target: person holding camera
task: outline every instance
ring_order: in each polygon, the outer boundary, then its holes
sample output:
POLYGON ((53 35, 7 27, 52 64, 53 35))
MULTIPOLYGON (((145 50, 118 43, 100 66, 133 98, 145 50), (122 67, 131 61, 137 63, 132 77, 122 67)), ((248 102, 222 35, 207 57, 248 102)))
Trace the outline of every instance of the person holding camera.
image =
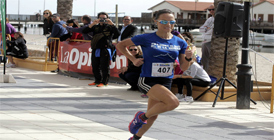
POLYGON ((94 20, 95 21, 83 30, 83 33, 86 33, 93 32, 93 39, 91 40, 92 56, 92 68, 95 79, 95 82, 89 84, 87 84, 91 86, 95 85, 98 87, 102 87, 107 85, 109 80, 110 74, 110 70, 109 66, 110 60, 116 61, 115 60, 115 47, 112 43, 112 39, 117 39, 120 34, 120 33, 117 28, 114 24, 109 18, 107 13, 103 12, 99 12, 97 16, 98 19, 94 20))

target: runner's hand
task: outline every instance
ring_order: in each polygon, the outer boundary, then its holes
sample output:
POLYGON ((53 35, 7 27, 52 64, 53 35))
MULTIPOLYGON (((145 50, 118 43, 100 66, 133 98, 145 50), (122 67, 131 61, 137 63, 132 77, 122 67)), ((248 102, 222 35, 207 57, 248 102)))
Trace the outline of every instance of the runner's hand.
POLYGON ((144 58, 138 58, 134 60, 133 63, 134 65, 138 67, 142 65, 144 62, 143 63, 144 58))

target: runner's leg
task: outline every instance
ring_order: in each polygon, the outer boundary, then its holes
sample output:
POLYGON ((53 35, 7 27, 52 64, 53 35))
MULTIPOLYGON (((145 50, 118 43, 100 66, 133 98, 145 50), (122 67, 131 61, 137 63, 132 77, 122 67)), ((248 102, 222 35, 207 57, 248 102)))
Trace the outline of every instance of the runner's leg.
POLYGON ((147 120, 147 124, 145 124, 139 129, 137 134, 136 135, 140 137, 149 129, 157 118, 158 114, 175 109, 179 104, 179 102, 176 96, 168 89, 162 85, 158 84, 156 84, 151 88, 147 94, 149 96, 147 112, 145 114, 149 119, 147 120))
MULTIPOLYGON (((141 127, 136 135, 140 137, 149 129, 157 118, 158 115, 151 117, 147 120, 147 124, 145 124, 141 127)), ((147 110, 148 110, 156 104, 160 102, 155 100, 154 100, 150 98, 148 98, 148 103, 147 110)))
POLYGON ((147 118, 149 118, 157 115, 164 112, 173 110, 174 109, 179 106, 179 102, 176 96, 168 89, 162 85, 158 84, 156 84, 151 88, 147 94, 152 100, 158 101, 158 103, 157 103, 148 110, 145 114, 147 118))

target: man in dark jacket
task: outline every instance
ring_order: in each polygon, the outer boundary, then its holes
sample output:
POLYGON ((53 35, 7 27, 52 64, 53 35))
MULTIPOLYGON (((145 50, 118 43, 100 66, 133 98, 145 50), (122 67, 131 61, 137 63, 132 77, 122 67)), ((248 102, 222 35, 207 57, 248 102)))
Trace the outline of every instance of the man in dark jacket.
POLYGON ((125 39, 133 37, 135 35, 137 31, 137 27, 135 27, 135 26, 131 24, 133 20, 132 20, 130 16, 125 16, 123 17, 123 21, 124 25, 123 26, 119 26, 119 30, 121 33, 121 34, 118 38, 118 42, 119 42, 125 39))
POLYGON ((112 45, 112 39, 117 39, 120 34, 120 33, 116 27, 115 27, 113 22, 108 18, 108 14, 104 12, 99 12, 97 18, 99 19, 93 20, 95 21, 83 30, 83 33, 86 33, 93 32, 93 39, 91 40, 92 54, 92 65, 93 73, 95 78, 95 82, 89 84, 90 86, 95 85, 98 87, 102 87, 107 85, 109 80, 110 72, 109 64, 115 49, 115 46, 112 45))

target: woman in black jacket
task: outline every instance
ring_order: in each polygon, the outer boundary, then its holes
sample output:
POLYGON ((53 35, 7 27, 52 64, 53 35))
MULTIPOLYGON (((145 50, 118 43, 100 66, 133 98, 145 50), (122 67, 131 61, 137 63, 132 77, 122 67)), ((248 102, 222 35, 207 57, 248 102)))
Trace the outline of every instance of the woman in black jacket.
MULTIPOLYGON (((131 87, 131 88, 127 90, 138 90, 137 84, 141 71, 142 66, 136 67, 128 58, 128 65, 127 67, 123 67, 118 71, 120 72, 119 77, 125 81, 132 86, 131 87)), ((130 53, 137 58, 143 58, 142 53, 141 47, 139 46, 130 46, 129 49, 130 53)))
POLYGON ((50 34, 52 32, 52 28, 54 23, 51 18, 52 16, 52 12, 50 10, 46 10, 43 12, 44 20, 43 31, 43 35, 50 34))
POLYGON ((7 56, 10 63, 9 63, 5 66, 9 67, 13 67, 12 68, 16 67, 15 62, 14 64, 13 57, 14 57, 22 59, 24 59, 28 58, 28 53, 26 44, 26 40, 24 38, 23 34, 20 32, 16 32, 14 35, 15 40, 13 41, 11 41, 7 40, 7 44, 8 48, 6 51, 7 56))

